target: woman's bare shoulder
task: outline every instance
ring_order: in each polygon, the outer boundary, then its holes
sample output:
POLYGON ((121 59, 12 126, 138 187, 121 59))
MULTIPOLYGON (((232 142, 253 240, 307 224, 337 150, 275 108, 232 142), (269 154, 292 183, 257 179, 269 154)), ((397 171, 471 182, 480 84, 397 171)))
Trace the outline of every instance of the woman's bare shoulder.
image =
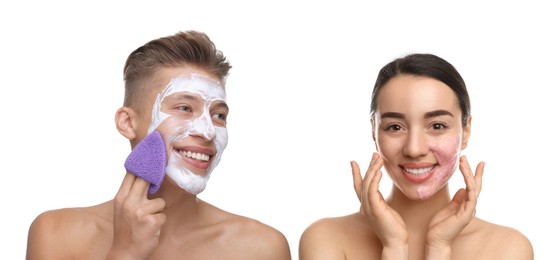
POLYGON ((370 255, 375 253, 378 248, 379 242, 372 229, 365 219, 358 213, 339 217, 322 218, 310 224, 304 231, 301 236, 299 246, 299 251, 300 259, 343 259, 348 256, 353 255, 370 255))
POLYGON ((363 219, 358 213, 337 217, 329 217, 320 219, 315 221, 308 226, 304 231, 303 236, 308 235, 317 235, 321 236, 326 235, 336 235, 345 234, 351 230, 356 229, 360 229, 364 228, 364 224, 363 219))
POLYGON ((529 239, 521 232, 515 228, 511 227, 490 222, 479 218, 475 218, 473 228, 468 230, 474 233, 479 233, 477 234, 483 236, 497 240, 502 240, 506 239, 509 240, 513 240, 522 243, 530 243, 529 239))
POLYGON ((469 250, 465 247, 471 246, 476 242, 481 250, 479 252, 485 252, 486 256, 491 256, 497 259, 533 259, 534 255, 532 244, 526 235, 515 228, 490 222, 477 218, 475 218, 472 223, 463 233, 459 241, 464 241, 465 249, 469 250))

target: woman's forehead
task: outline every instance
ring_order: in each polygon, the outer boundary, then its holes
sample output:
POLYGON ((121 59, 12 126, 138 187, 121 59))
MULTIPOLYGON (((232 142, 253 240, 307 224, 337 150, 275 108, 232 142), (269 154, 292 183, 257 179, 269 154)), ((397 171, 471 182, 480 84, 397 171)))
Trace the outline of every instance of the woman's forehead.
POLYGON ((424 113, 427 110, 435 110, 444 108, 448 109, 453 108, 459 109, 457 99, 452 89, 441 81, 429 77, 407 76, 397 76, 386 83, 380 90, 377 102, 377 108, 378 112, 385 111, 399 112, 412 111, 416 111, 424 113))

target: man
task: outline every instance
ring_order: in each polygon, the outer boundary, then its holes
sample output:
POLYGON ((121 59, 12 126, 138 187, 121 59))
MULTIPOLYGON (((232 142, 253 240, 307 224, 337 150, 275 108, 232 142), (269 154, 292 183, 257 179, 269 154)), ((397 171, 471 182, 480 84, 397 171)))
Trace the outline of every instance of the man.
POLYGON ((127 59, 124 69, 125 93, 124 105, 116 112, 115 121, 118 131, 130 141, 133 151, 124 166, 127 170, 120 188, 114 199, 92 207, 60 209, 45 212, 38 216, 30 226, 26 259, 290 259, 290 250, 285 236, 277 230, 258 221, 224 211, 197 198, 197 194, 203 191, 212 171, 218 163, 228 140, 226 125, 228 107, 226 102, 224 85, 231 66, 224 56, 204 33, 188 31, 151 41, 132 52, 127 59), (156 173, 161 165, 165 175, 158 181, 158 176, 145 176, 141 172, 156 173), (143 164, 134 161, 145 160, 152 163, 143 164), (163 165, 156 157, 162 154, 163 165), (157 146, 158 140, 165 145, 157 146), (157 140, 151 143, 142 140, 157 140))

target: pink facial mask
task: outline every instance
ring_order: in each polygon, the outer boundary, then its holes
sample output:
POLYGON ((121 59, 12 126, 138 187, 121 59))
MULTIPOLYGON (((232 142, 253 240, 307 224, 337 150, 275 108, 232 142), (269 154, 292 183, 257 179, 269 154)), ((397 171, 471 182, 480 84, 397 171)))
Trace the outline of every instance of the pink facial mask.
POLYGON ((420 199, 427 199, 434 195, 438 191, 445 186, 458 166, 461 148, 460 143, 461 138, 458 135, 457 137, 445 139, 431 140, 428 145, 430 150, 436 158, 438 162, 438 166, 434 170, 436 171, 431 178, 431 179, 421 184, 417 191, 420 199))
MULTIPOLYGON (((433 138, 428 140, 428 148, 437 160, 437 167, 433 170, 437 171, 428 180, 420 184, 417 190, 418 197, 421 199, 427 199, 431 197, 447 184, 449 180, 459 164, 459 160, 461 153, 461 140, 462 142, 461 134, 456 135, 458 136, 444 138, 433 138)), ((379 130, 376 126, 374 129, 375 140, 379 140, 379 130)), ((381 122, 377 113, 373 120, 376 120, 375 125, 379 126, 381 122)), ((376 147, 380 147, 379 142, 376 147)), ((399 184, 395 182, 395 185, 399 186, 399 184)))

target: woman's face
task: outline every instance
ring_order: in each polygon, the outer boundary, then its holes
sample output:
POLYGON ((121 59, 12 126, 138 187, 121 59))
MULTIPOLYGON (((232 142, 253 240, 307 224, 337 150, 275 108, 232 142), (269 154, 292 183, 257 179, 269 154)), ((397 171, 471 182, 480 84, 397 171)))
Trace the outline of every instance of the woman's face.
POLYGON ((421 200, 430 198, 445 186, 458 164, 461 150, 466 147, 470 131, 470 117, 466 127, 462 128, 461 119, 462 115, 456 96, 449 86, 440 81, 427 77, 420 76, 400 75, 389 80, 382 88, 378 96, 378 106, 372 120, 373 132, 377 148, 384 160, 384 167, 396 186, 410 199, 421 200))

